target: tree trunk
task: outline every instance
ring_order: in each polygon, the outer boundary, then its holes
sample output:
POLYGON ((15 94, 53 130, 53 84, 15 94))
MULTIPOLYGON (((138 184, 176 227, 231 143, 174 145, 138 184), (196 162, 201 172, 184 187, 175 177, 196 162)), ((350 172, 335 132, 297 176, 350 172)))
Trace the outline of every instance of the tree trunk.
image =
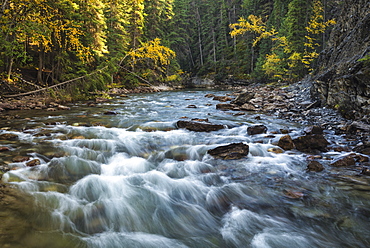
POLYGON ((199 47, 200 59, 200 63, 203 67, 204 62, 203 61, 203 52, 202 48, 201 27, 201 21, 199 12, 199 8, 197 7, 196 9, 197 13, 195 14, 197 14, 198 30, 198 37, 199 47))
POLYGON ((43 74, 44 60, 43 62, 44 58, 44 50, 45 49, 41 48, 39 54, 39 66, 37 75, 37 79, 38 83, 42 84, 43 83, 42 72, 43 74))
POLYGON ((9 80, 11 79, 12 69, 14 61, 13 55, 10 59, 7 72, 7 79, 9 80))

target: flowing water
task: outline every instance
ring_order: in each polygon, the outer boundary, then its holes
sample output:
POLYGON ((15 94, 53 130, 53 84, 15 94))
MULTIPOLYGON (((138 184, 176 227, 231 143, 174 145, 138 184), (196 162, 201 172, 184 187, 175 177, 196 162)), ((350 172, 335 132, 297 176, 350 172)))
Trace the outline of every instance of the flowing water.
MULTIPOLYGON (((0 247, 144 247, 195 247, 296 247, 370 247, 370 194, 369 177, 359 176, 357 171, 330 168, 324 161, 325 169, 322 173, 306 173, 307 160, 305 154, 293 151, 276 154, 268 151, 281 136, 279 129, 289 129, 292 136, 298 135, 303 127, 274 117, 256 113, 238 115, 214 109, 217 102, 203 96, 209 91, 182 91, 132 95, 94 106, 82 103, 71 106, 71 110, 53 112, 39 111, 15 112, 22 118, 1 122, 1 133, 13 133, 19 136, 19 141, 1 141, 1 145, 10 147, 10 151, 0 153, 2 163, 7 163, 15 169, 5 173, 2 180, 14 186, 0 197, 3 202, 1 206, 0 247), (238 160, 218 160, 207 154, 208 149, 236 142, 242 142, 250 146, 250 155, 238 160), (198 133, 176 128, 176 122, 181 119, 189 120, 193 118, 207 119, 214 124, 222 124, 228 127, 219 131, 198 133), (34 167, 25 167, 26 162, 8 162, 16 155, 28 155, 31 159, 39 159, 41 164, 34 167), (246 129, 253 124, 265 124, 268 128, 268 134, 249 136, 246 129), (115 111, 117 115, 105 115, 106 111, 115 111), (187 108, 194 104, 198 108, 187 108)), ((327 131, 327 138, 338 143, 345 141, 327 131)), ((330 157, 339 153, 329 152, 322 155, 330 157)), ((210 92, 223 95, 227 92, 210 92)))

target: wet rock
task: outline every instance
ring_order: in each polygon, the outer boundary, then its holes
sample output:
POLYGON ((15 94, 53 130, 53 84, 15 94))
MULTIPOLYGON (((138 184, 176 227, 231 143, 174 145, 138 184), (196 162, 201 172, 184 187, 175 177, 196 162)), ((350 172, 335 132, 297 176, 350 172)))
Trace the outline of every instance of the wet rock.
POLYGON ((247 103, 243 104, 240 108, 241 110, 250 111, 255 111, 259 109, 257 108, 252 104, 248 103, 247 103))
POLYGON ((197 118, 194 118, 190 120, 192 121, 201 122, 205 122, 209 123, 209 122, 208 118, 204 119, 197 118))
POLYGON ((231 144, 217 147, 208 151, 208 155, 209 154, 215 158, 223 159, 225 160, 240 159, 248 155, 249 151, 249 146, 243 143, 233 143, 231 144))
POLYGON ((205 132, 216 131, 226 128, 222 125, 212 124, 199 122, 185 121, 178 121, 176 124, 178 128, 184 128, 191 131, 200 132, 205 132))
POLYGON ((195 105, 188 105, 187 108, 197 108, 197 106, 195 105))
POLYGON ((252 92, 245 91, 241 93, 230 103, 235 104, 240 106, 242 105, 249 102, 249 101, 255 97, 255 93, 253 92, 252 92))
POLYGON ((323 134, 323 128, 320 127, 316 125, 312 126, 310 126, 305 128, 304 131, 304 133, 309 135, 316 134, 323 134))
POLYGON ((281 148, 279 148, 273 147, 275 148, 270 148, 266 150, 269 152, 271 152, 276 154, 280 154, 284 152, 281 148))
POLYGON ((297 150, 305 152, 311 152, 315 150, 324 151, 328 150, 326 149, 329 144, 329 143, 323 135, 319 134, 313 134, 311 135, 307 135, 299 137, 295 139, 293 139, 294 144, 297 150))
POLYGON ((216 109, 225 110, 233 110, 238 111, 239 109, 239 107, 237 105, 233 104, 217 104, 216 107, 216 109))
POLYGON ((59 110, 70 110, 70 107, 69 107, 62 105, 58 105, 57 108, 59 110))
POLYGON ((98 103, 104 103, 109 102, 109 99, 99 97, 95 99, 95 102, 98 103))
POLYGON ((247 128, 247 131, 248 135, 252 135, 266 133, 267 131, 267 127, 263 125, 254 125, 256 126, 251 126, 247 128))
POLYGON ((213 94, 206 94, 205 97, 208 98, 212 98, 216 96, 213 94))
POLYGON ((354 134, 359 131, 368 132, 370 132, 370 125, 357 121, 355 121, 348 125, 346 129, 347 133, 354 134))
POLYGON ((310 161, 307 166, 306 171, 311 172, 320 172, 324 170, 324 166, 320 163, 317 161, 310 161))
POLYGON ((40 160, 38 159, 34 159, 26 163, 26 166, 31 167, 36 166, 41 164, 40 160))
POLYGON ((370 155, 370 144, 368 143, 364 144, 358 146, 354 148, 354 152, 355 150, 356 152, 368 155, 370 155))
POLYGON ((365 175, 370 176, 370 168, 366 167, 364 167, 361 172, 361 174, 365 175))
POLYGON ((9 149, 11 148, 7 147, 3 146, 5 147, 0 147, 0 152, 7 151, 11 150, 9 149))
POLYGON ((230 101, 233 99, 231 97, 225 96, 214 96, 213 100, 220 101, 221 102, 225 102, 230 101))
POLYGON ((104 112, 104 115, 115 115, 119 114, 115 111, 108 111, 104 112))
POLYGON ((284 195, 289 198, 294 199, 300 199, 304 197, 306 195, 302 192, 289 190, 284 190, 284 195))
POLYGON ((0 136, 0 140, 2 140, 15 141, 19 139, 18 135, 10 133, 4 133, 6 134, 1 134, 0 136))
POLYGON ((15 162, 24 162, 29 160, 31 158, 27 156, 17 156, 13 158, 12 161, 15 162))
POLYGON ((294 142, 293 141, 290 135, 284 135, 286 136, 282 136, 279 140, 277 145, 283 149, 286 150, 291 150, 295 148, 294 142))
POLYGON ((330 162, 330 166, 337 167, 343 167, 352 166, 356 164, 356 161, 353 155, 354 154, 350 154, 343 157, 340 157, 335 160, 331 163, 330 162))

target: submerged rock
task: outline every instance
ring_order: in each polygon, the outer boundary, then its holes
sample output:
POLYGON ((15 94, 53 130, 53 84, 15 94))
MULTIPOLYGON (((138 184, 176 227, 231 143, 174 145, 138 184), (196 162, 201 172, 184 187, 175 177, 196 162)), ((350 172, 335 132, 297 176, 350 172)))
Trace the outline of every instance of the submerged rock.
POLYGON ((233 143, 231 144, 217 147, 208 151, 208 155, 209 154, 215 158, 223 159, 225 160, 240 159, 248 155, 249 151, 249 146, 243 143, 233 143))
POLYGON ((0 136, 0 140, 5 140, 14 141, 19 139, 18 135, 10 133, 4 133, 6 134, 1 134, 0 136))
POLYGON ((341 157, 337 159, 334 160, 330 165, 334 167, 344 167, 351 166, 355 165, 356 162, 354 157, 351 155, 346 155, 348 156, 341 157))
POLYGON ((191 131, 200 132, 204 132, 217 131, 225 128, 223 125, 213 124, 199 122, 187 121, 178 121, 176 124, 178 128, 184 128, 191 131))

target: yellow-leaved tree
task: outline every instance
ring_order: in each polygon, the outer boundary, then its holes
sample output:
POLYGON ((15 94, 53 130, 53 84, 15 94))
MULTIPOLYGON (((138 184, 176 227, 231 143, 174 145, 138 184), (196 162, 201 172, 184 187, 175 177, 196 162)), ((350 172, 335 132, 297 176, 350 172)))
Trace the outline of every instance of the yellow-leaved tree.
POLYGON ((162 79, 163 82, 167 76, 167 72, 168 66, 171 62, 171 61, 175 56, 175 52, 169 48, 165 46, 161 45, 161 41, 158 37, 153 40, 148 42, 143 43, 140 48, 133 49, 127 53, 119 65, 125 70, 146 83, 148 83, 153 80, 162 79))

